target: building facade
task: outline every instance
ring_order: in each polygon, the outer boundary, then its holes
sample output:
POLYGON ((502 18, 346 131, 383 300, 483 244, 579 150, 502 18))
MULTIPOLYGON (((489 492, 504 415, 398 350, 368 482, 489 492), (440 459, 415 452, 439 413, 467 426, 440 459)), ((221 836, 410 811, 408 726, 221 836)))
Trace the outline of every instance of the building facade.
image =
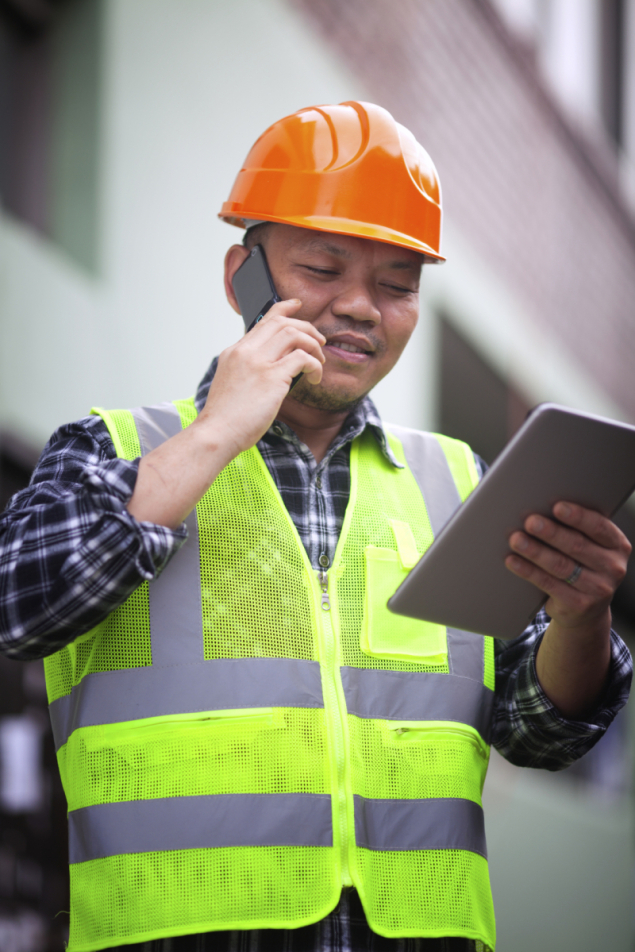
MULTIPOLYGON (((491 462, 533 405, 548 400, 635 423, 635 100, 635 0, 212 0, 2 0, 0 10, 0 469, 5 497, 21 484, 52 429, 96 406, 130 406, 190 395, 212 356, 237 339, 242 324, 223 298, 221 271, 224 249, 241 235, 215 217, 251 144, 270 122, 307 104, 362 99, 376 101, 412 130, 436 162, 444 190, 444 265, 424 271, 420 324, 396 374, 378 385, 375 401, 388 421, 441 430, 466 439, 491 462)), ((612 952, 632 949, 633 814, 629 716, 624 712, 594 753, 574 769, 555 776, 517 770, 494 756, 487 788, 490 855, 501 952, 592 952, 611 938, 612 952)), ((66 908, 60 883, 62 807, 40 714, 44 708, 37 667, 2 662, 0 677, 4 707, 0 709, 0 946, 26 952, 61 948, 62 934, 52 910, 66 908)), ((616 603, 620 631, 635 631, 635 578, 632 571, 616 603)), ((620 518, 630 533, 635 520, 628 507, 620 518)))

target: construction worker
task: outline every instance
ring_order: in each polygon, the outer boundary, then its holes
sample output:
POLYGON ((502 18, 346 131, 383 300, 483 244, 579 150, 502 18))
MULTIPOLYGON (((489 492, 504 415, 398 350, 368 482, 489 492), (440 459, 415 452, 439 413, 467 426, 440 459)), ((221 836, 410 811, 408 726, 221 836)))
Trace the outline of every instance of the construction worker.
POLYGON ((548 594, 546 609, 516 642, 502 643, 388 614, 383 591, 404 576, 409 557, 429 547, 443 512, 466 497, 483 473, 478 457, 456 440, 383 425, 367 393, 393 368, 417 324, 420 266, 440 261, 440 193, 435 167, 412 135, 379 106, 356 102, 303 109, 270 127, 252 148, 220 217, 246 229, 244 243, 231 245, 224 262, 229 305, 239 310, 232 279, 256 243, 263 247, 280 300, 249 333, 215 359, 192 399, 129 411, 102 411, 59 430, 48 444, 29 488, 15 497, 0 524, 2 646, 11 657, 43 657, 61 775, 68 800, 71 889, 70 952, 115 948, 154 950, 483 950, 496 944, 480 796, 491 742, 513 763, 559 769, 591 748, 625 702, 631 677, 630 655, 610 627, 610 600, 625 571, 630 546, 620 531, 600 514, 562 501, 554 509, 555 520, 532 515, 511 537, 507 567, 548 594))

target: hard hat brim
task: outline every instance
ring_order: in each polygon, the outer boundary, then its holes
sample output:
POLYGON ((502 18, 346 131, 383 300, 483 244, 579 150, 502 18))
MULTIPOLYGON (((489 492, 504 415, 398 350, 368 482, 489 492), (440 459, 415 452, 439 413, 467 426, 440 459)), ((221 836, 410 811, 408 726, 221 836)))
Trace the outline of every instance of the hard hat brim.
POLYGON ((443 264, 446 259, 429 246, 413 237, 383 226, 369 224, 344 218, 312 216, 290 216, 282 218, 255 211, 244 217, 237 215, 230 202, 225 202, 218 216, 221 220, 238 227, 245 228, 245 219, 256 219, 266 222, 285 224, 316 231, 336 233, 369 239, 411 249, 422 254, 426 264, 443 264))

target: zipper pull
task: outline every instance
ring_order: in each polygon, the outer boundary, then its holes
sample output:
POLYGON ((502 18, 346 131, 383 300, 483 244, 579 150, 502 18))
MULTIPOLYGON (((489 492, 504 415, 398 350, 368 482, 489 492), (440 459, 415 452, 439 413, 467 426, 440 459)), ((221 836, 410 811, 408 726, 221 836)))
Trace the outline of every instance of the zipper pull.
POLYGON ((321 596, 321 609, 324 611, 331 611, 331 606, 328 593, 328 573, 322 569, 318 571, 318 579, 322 593, 321 596))

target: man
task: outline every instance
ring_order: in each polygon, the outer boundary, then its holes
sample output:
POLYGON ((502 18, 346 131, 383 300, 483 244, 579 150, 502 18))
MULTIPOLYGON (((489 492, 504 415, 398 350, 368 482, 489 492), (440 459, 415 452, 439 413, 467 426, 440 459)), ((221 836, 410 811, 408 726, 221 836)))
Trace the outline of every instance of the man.
POLYGON ((2 632, 5 651, 16 658, 44 657, 60 769, 69 803, 71 878, 71 952, 106 948, 191 949, 461 950, 494 948, 495 938, 480 801, 490 740, 514 763, 560 769, 591 748, 627 697, 631 668, 627 650, 610 629, 610 599, 624 572, 630 546, 619 530, 601 515, 562 501, 551 519, 533 516, 511 537, 507 567, 549 595, 544 611, 517 642, 495 648, 491 640, 388 615, 378 588, 404 571, 405 553, 421 552, 431 543, 438 493, 413 461, 433 458, 445 491, 463 499, 478 480, 478 461, 457 441, 395 428, 386 432, 367 393, 395 365, 416 324, 421 264, 440 259, 440 190, 433 165, 411 134, 375 105, 351 103, 305 110, 269 128, 252 149, 221 216, 248 228, 244 245, 232 245, 225 258, 225 286, 230 306, 239 310, 231 280, 255 243, 263 245, 280 298, 255 328, 213 362, 194 399, 132 411, 106 411, 58 430, 46 448, 30 487, 15 498, 2 520, 2 632))

